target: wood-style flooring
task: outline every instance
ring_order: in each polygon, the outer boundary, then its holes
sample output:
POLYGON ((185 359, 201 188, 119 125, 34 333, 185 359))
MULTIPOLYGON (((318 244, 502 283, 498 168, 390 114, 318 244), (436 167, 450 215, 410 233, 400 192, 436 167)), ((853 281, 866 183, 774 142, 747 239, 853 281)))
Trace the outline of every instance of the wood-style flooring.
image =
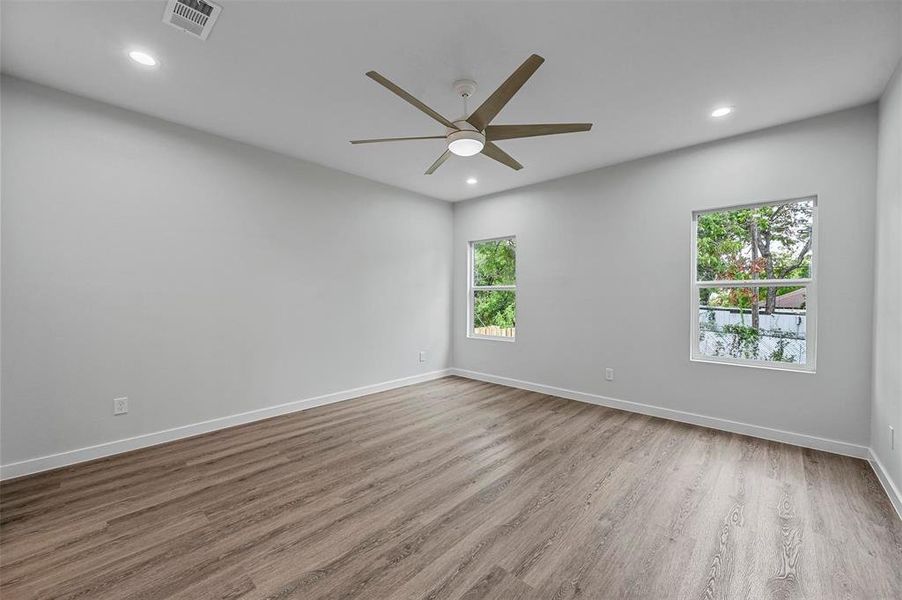
POLYGON ((864 461, 459 378, 449 377, 0 484, 0 597, 5 600, 25 598, 136 599, 454 599, 732 599, 805 598, 902 599, 902 527, 876 477, 864 461))

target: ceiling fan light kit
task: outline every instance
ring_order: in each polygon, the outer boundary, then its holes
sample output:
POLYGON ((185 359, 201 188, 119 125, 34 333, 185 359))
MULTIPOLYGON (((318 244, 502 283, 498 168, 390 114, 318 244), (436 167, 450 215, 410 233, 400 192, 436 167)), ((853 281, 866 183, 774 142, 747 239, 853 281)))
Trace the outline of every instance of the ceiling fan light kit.
POLYGON ((481 152, 484 148, 486 139, 484 134, 483 134, 464 121, 459 121, 454 123, 461 129, 453 130, 449 130, 447 136, 448 148, 454 155, 465 157, 472 156, 481 152))
POLYGON ((431 139, 445 139, 448 149, 426 170, 425 175, 431 174, 447 160, 451 154, 466 157, 481 153, 515 170, 519 170, 524 167, 495 144, 494 140, 510 139, 589 131, 592 123, 533 124, 521 125, 490 125, 490 123, 545 60, 534 53, 472 113, 467 116, 467 100, 476 91, 476 83, 470 80, 458 80, 452 85, 464 104, 464 118, 452 122, 377 72, 371 70, 366 75, 446 127, 446 136, 424 136, 352 140, 352 144, 431 139))

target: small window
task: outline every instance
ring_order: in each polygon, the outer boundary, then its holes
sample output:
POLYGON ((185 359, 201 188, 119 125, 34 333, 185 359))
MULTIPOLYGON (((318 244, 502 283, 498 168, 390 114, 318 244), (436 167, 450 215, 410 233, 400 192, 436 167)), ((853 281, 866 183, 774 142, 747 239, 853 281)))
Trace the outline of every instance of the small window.
POLYGON ((815 371, 815 357, 817 291, 816 280, 816 197, 693 213, 691 320, 692 326, 691 359, 796 370, 815 371))
POLYGON ((468 302, 469 306, 468 337, 495 339, 509 341, 515 340, 516 321, 516 242, 514 237, 469 242, 468 302))

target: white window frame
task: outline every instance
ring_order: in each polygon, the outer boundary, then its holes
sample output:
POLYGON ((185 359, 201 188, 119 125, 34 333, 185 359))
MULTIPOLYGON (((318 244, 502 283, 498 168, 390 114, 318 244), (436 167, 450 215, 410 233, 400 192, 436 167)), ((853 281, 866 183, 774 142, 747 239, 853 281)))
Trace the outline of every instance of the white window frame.
POLYGON ((774 369, 806 373, 816 373, 817 317, 818 219, 818 197, 813 196, 729 206, 693 211, 691 221, 690 311, 691 309, 690 361, 697 362, 727 364, 755 368, 774 369), (812 201, 812 236, 810 277, 798 279, 766 279, 698 281, 697 270, 697 220, 700 215, 716 212, 720 212, 796 203, 805 201, 812 201), (729 357, 714 357, 701 354, 699 347, 699 289, 713 287, 730 288, 770 287, 777 286, 803 286, 807 289, 806 302, 806 365, 799 364, 751 359, 740 359, 729 357))
POLYGON ((518 307, 517 301, 517 287, 516 283, 517 275, 517 258, 515 254, 515 285, 509 285, 475 286, 474 249, 476 244, 504 240, 512 240, 516 247, 516 235, 507 235, 491 238, 472 240, 468 242, 467 281, 468 281, 467 290, 468 297, 467 304, 467 337, 471 339, 478 339, 508 342, 515 342, 517 333, 515 329, 514 337, 484 335, 474 333, 475 326, 474 321, 474 299, 476 291, 513 291, 515 296, 515 323, 517 319, 518 307))

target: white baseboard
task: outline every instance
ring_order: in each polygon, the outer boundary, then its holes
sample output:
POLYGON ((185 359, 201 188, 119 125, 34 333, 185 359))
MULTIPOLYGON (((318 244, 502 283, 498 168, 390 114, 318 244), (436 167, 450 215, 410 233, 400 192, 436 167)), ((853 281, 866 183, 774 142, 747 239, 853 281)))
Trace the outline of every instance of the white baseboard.
POLYGON ((189 437, 281 415, 295 412, 436 379, 450 375, 450 369, 444 369, 337 392, 196 423, 59 453, 0 466, 0 480, 23 476, 58 468, 189 437))
POLYGON ((451 374, 467 378, 546 394, 564 398, 701 426, 804 447, 865 459, 869 459, 871 455, 868 447, 851 443, 781 430, 719 418, 629 401, 526 381, 456 368, 451 368, 451 374))
POLYGON ((895 509, 901 520, 902 518, 902 494, 889 475, 882 463, 872 449, 870 449, 869 463, 877 476, 895 509))

